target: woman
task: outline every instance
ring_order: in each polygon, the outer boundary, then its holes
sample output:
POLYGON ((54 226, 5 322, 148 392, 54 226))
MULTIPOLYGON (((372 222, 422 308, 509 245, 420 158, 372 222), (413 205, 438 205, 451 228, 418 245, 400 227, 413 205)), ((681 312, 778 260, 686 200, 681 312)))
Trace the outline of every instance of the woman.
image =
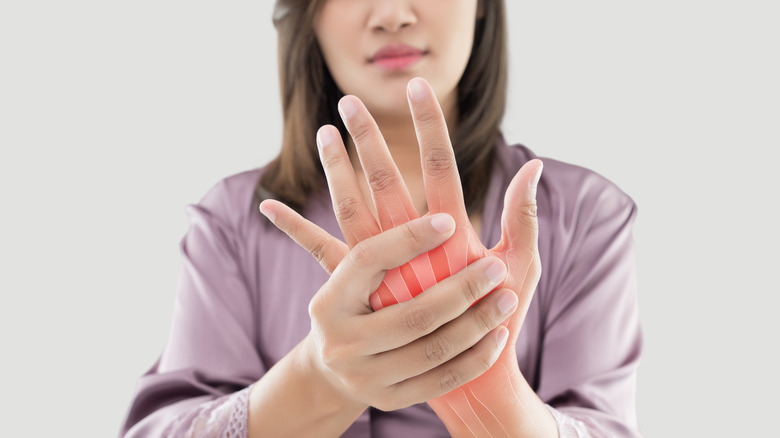
POLYGON ((390 1, 327 0, 323 1, 278 1, 275 8, 285 126, 282 153, 271 165, 226 178, 190 209, 191 228, 181 245, 185 257, 169 344, 154 367, 143 378, 121 434, 125 436, 410 436, 637 436, 633 397, 640 344, 630 227, 636 212, 632 201, 608 181, 584 169, 545 159, 542 179, 540 162, 524 146, 508 147, 499 132, 506 90, 503 3, 489 0, 404 0, 390 1), (259 206, 271 221, 310 251, 325 270, 257 212, 259 206), (311 222, 279 203, 267 198, 283 200, 311 222), (343 233, 346 244, 332 238, 343 233))

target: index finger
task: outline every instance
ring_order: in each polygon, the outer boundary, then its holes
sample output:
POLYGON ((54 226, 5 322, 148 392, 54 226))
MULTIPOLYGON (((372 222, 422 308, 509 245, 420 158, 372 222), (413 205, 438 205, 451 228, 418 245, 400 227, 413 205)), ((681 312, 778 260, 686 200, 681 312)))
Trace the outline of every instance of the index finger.
POLYGON ((408 84, 407 93, 420 149, 422 169, 429 212, 434 213, 445 212, 451 214, 460 225, 468 221, 457 165, 445 119, 442 110, 430 85, 423 78, 414 78, 408 84))
POLYGON ((407 187, 400 172, 395 164, 377 124, 364 105, 357 97, 348 95, 339 100, 339 109, 346 127, 351 135, 373 199, 380 225, 382 230, 386 230, 402 224, 418 217, 407 187))

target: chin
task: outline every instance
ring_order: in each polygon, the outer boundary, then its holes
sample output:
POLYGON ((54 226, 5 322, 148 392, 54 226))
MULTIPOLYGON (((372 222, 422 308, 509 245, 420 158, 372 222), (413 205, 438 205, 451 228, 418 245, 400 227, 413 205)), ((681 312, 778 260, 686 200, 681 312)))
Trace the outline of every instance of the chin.
POLYGON ((368 87, 363 88, 359 93, 354 94, 362 100, 371 114, 376 117, 401 116, 412 118, 407 99, 406 88, 408 82, 413 76, 391 84, 385 83, 372 88, 368 87))
POLYGON ((403 94, 401 99, 363 100, 370 113, 376 118, 408 118, 411 123, 411 112, 408 103, 405 98, 405 94, 403 94))

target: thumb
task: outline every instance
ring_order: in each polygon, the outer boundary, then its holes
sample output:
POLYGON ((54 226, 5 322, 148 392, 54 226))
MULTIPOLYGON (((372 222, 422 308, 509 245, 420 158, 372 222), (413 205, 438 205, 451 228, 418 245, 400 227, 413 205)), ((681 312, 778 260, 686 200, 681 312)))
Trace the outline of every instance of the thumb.
POLYGON ((537 187, 542 172, 543 164, 540 159, 533 159, 523 165, 511 181, 504 197, 504 206, 501 218, 501 224, 502 234, 501 239, 493 250, 499 252, 505 252, 511 249, 517 249, 537 251, 538 228, 536 195, 537 187))

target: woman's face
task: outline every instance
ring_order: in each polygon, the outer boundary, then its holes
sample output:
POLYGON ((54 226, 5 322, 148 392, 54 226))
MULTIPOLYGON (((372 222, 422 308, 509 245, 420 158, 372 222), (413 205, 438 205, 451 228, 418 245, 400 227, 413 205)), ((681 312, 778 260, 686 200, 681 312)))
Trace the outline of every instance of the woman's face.
POLYGON ((407 83, 412 77, 421 76, 430 82, 443 106, 456 104, 456 87, 466 67, 470 55, 478 9, 478 0, 325 0, 315 23, 315 32, 327 65, 337 85, 344 93, 359 96, 375 117, 391 117, 409 114, 405 91, 407 83))

